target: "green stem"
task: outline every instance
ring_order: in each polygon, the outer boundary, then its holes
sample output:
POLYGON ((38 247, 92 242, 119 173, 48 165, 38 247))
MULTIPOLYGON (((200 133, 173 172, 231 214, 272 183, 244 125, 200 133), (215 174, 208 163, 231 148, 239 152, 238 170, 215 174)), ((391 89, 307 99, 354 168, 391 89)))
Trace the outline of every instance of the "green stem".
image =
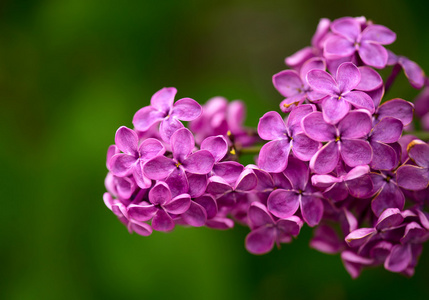
POLYGON ((259 145, 250 147, 245 148, 241 148, 237 149, 236 150, 239 155, 241 154, 245 155, 250 154, 248 155, 252 154, 254 155, 259 154, 260 151, 263 145, 259 145))
POLYGON ((405 132, 405 134, 407 134, 415 136, 420 139, 423 140, 429 140, 429 131, 408 131, 410 132, 405 132))

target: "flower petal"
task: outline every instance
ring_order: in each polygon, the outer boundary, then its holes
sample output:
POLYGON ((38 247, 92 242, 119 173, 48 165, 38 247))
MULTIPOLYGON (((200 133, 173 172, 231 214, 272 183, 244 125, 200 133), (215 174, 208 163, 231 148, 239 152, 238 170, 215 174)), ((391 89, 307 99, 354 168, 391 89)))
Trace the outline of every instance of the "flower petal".
POLYGON ((170 231, 175 228, 174 227, 174 222, 169 214, 164 211, 165 210, 160 209, 155 215, 152 220, 152 228, 157 231, 162 231, 166 232, 170 231))
POLYGON ((404 220, 404 218, 401 213, 401 211, 397 208, 387 208, 379 217, 375 226, 376 229, 380 231, 383 230, 390 229, 400 225, 404 220))
POLYGON ((189 129, 185 128, 181 128, 175 132, 174 133, 171 137, 170 143, 172 148, 173 156, 178 162, 183 162, 187 156, 191 153, 195 145, 194 137, 193 136, 189 129))
POLYGON ((116 186, 118 194, 118 196, 122 199, 129 199, 132 195, 136 189, 136 185, 134 180, 127 177, 116 177, 117 181, 117 185, 116 186))
POLYGON ((152 204, 157 205, 163 205, 171 200, 172 196, 170 190, 168 186, 165 182, 158 182, 149 192, 149 199, 152 204))
POLYGON ((357 91, 347 93, 343 98, 355 107, 359 109, 364 109, 368 110, 371 114, 374 113, 375 109, 374 102, 372 98, 367 94, 365 92, 357 91))
POLYGON ((257 183, 257 178, 255 174, 252 169, 248 168, 245 168, 238 178, 235 186, 235 190, 240 191, 248 191, 252 190, 256 187, 257 183))
POLYGON ((337 70, 336 75, 336 80, 339 86, 340 92, 340 93, 344 93, 352 90, 358 85, 361 80, 361 75, 358 68, 352 63, 350 62, 345 62, 340 65, 337 70))
POLYGON ((410 158, 419 166, 428 169, 429 167, 429 145, 420 140, 413 140, 407 147, 407 151, 410 158))
POLYGON ((177 197, 176 196, 181 194, 188 193, 189 191, 189 186, 188 179, 185 173, 182 168, 174 168, 172 172, 170 174, 165 180, 165 181, 169 187, 172 195, 172 197, 177 197))
POLYGON ((132 173, 132 168, 133 166, 136 162, 136 158, 133 156, 126 154, 122 153, 118 153, 113 156, 110 161, 111 168, 111 172, 116 176, 123 177, 128 175, 132 173))
POLYGON ((329 60, 334 60, 346 57, 348 58, 354 54, 356 50, 354 46, 354 43, 345 38, 340 36, 332 35, 326 41, 324 45, 324 57, 328 59, 329 60))
POLYGON ((205 209, 207 216, 208 219, 211 219, 215 217, 218 211, 217 204, 215 200, 212 196, 208 194, 205 194, 201 196, 193 200, 200 205, 205 209))
POLYGON ((263 254, 270 252, 274 245, 275 237, 276 233, 274 227, 261 227, 257 229, 250 232, 246 237, 245 244, 247 249, 250 253, 258 255, 263 254))
POLYGON ((388 270, 392 272, 401 272, 405 270, 411 262, 412 256, 411 252, 411 248, 409 244, 404 245, 398 244, 393 247, 391 252, 389 256, 387 258, 384 264, 384 267, 388 270))
POLYGON ((157 180, 161 180, 164 179, 176 168, 175 163, 173 160, 164 156, 158 156, 154 158, 145 163, 143 167, 143 171, 146 176, 151 179, 157 180))
POLYGON ((167 114, 162 112, 158 110, 157 110, 150 106, 147 106, 142 108, 136 112, 133 118, 132 122, 136 130, 141 131, 147 131, 151 126, 160 121, 163 120, 166 115, 167 114))
POLYGON ((205 150, 200 150, 193 153, 186 158, 183 162, 183 166, 186 170, 188 172, 196 174, 200 174, 203 175, 208 173, 212 170, 215 160, 213 156, 209 151, 205 150))
POLYGON ((409 165, 404 165, 399 168, 396 173, 397 177, 397 182, 399 186, 405 189, 415 191, 422 190, 428 187, 429 179, 429 170, 421 167, 409 165))
POLYGON ((130 220, 130 222, 128 224, 128 228, 130 232, 135 232, 140 235, 143 236, 147 236, 151 235, 152 231, 152 227, 148 224, 145 223, 132 220, 130 220))
POLYGON ((396 39, 396 34, 385 26, 372 24, 365 28, 362 32, 361 40, 376 42, 383 45, 387 45, 393 43, 396 39))
POLYGON ((294 190, 300 190, 304 191, 307 185, 309 177, 309 170, 306 164, 299 159, 295 158, 291 156, 288 161, 288 165, 284 172, 285 176, 288 178, 292 185, 294 190))
POLYGON ((130 219, 143 222, 145 221, 149 221, 155 215, 158 210, 154 205, 150 204, 139 204, 141 205, 130 204, 128 208, 128 214, 130 218, 130 219))
POLYGON ((164 119, 163 119, 160 125, 159 129, 159 133, 163 141, 168 142, 170 142, 170 139, 173 134, 178 130, 184 128, 183 124, 178 120, 174 117, 168 117, 164 119))
POLYGON ((386 209, 391 208, 397 208, 401 210, 404 208, 405 200, 404 194, 402 192, 395 184, 391 181, 386 183, 376 197, 372 201, 371 205, 372 209, 376 216, 380 216, 382 212, 386 209))
POLYGON ((399 63, 402 67, 406 76, 413 87, 417 89, 421 89, 424 86, 425 76, 424 72, 418 64, 413 61, 412 61, 405 57, 401 56, 400 58, 399 56, 399 63))
POLYGON ((168 88, 164 88, 158 91, 152 96, 151 101, 151 106, 162 112, 167 113, 169 112, 171 107, 172 107, 174 100, 174 98, 177 92, 176 88, 172 87, 168 88))
POLYGON ((373 156, 370 164, 372 169, 379 170, 391 170, 395 168, 399 163, 396 152, 392 147, 386 144, 377 142, 371 142, 371 146, 373 151, 373 156))
POLYGON ((330 74, 325 71, 316 69, 312 69, 314 70, 311 70, 307 73, 306 78, 307 82, 312 89, 319 92, 324 93, 327 95, 339 95, 340 91, 336 81, 335 80, 330 74))
POLYGON ((276 172, 274 173, 282 172, 286 168, 291 145, 287 140, 283 139, 279 140, 275 140, 267 143, 261 148, 258 160, 258 166, 263 169, 269 172, 276 172))
POLYGON ((147 139, 146 139, 140 144, 139 149, 139 156, 141 160, 145 162, 152 158, 156 156, 163 155, 165 152, 165 148, 162 143, 158 140, 154 138, 149 138, 147 139))
POLYGON ((405 126, 411 123, 413 119, 413 112, 414 108, 413 104, 400 98, 396 98, 385 102, 379 106, 377 114, 378 114, 378 119, 381 120, 385 117, 390 116, 388 117, 393 117, 399 119, 405 126))
POLYGON ((330 227, 326 225, 321 225, 316 227, 313 234, 313 237, 310 242, 310 247, 311 247, 321 252, 329 254, 335 254, 339 252, 342 246, 343 241, 339 240, 337 233, 330 227))
POLYGON ((311 104, 302 104, 304 105, 300 105, 297 107, 293 108, 287 119, 286 123, 288 128, 294 128, 293 133, 296 134, 301 131, 301 127, 300 124, 302 119, 311 113, 317 110, 316 106, 311 104), (295 129, 299 126, 299 130, 295 129))
POLYGON ((305 117, 302 121, 302 127, 306 135, 312 139, 319 142, 324 142, 334 140, 336 137, 336 130, 334 126, 325 122, 322 113, 318 112, 313 112, 305 117))
POLYGON ((299 75, 296 71, 292 70, 286 70, 278 73, 274 75, 272 79, 274 86, 279 92, 279 93, 285 97, 289 97, 298 94, 300 94, 304 87, 303 83, 299 75))
POLYGON ((380 44, 368 41, 362 41, 361 45, 358 51, 361 58, 363 62, 367 65, 380 69, 384 68, 386 66, 388 58, 388 54, 386 49, 382 46, 380 44))
POLYGON ((309 161, 321 146, 321 143, 318 142, 313 140, 308 137, 303 133, 294 136, 293 139, 292 146, 292 150, 295 156, 301 160, 304 161, 309 161))
POLYGON ((338 128, 341 138, 354 139, 365 137, 372 129, 372 120, 371 116, 367 111, 363 110, 353 110, 348 113, 338 124, 338 128))
POLYGON ((274 111, 271 111, 266 113, 260 118, 258 126, 258 133, 261 138, 265 140, 272 140, 280 138, 286 138, 285 134, 286 132, 286 127, 282 117, 281 118, 280 114, 274 111))
POLYGON ((361 32, 361 27, 359 23, 355 18, 349 17, 343 17, 332 22, 330 27, 333 32, 342 36, 345 37, 351 41, 355 41, 358 37, 361 32))
POLYGON ((181 214, 187 211, 189 208, 191 204, 191 199, 189 195, 187 194, 181 194, 172 199, 168 202, 163 205, 164 209, 169 213, 174 214, 181 214))
POLYGON ((189 189, 188 193, 190 194, 191 198, 195 198, 201 196, 205 191, 208 183, 207 180, 207 175, 203 175, 197 174, 188 173, 187 176, 188 181, 189 185, 189 189))
POLYGON ((315 57, 306 61, 303 65, 300 70, 300 75, 301 79, 305 81, 306 76, 309 71, 313 69, 325 70, 326 68, 326 63, 324 59, 319 57, 315 57))
POLYGON ((363 176, 346 181, 345 183, 351 196, 361 199, 364 198, 371 196, 371 193, 373 189, 373 184, 370 176, 368 175, 363 175, 363 176))
POLYGON ((323 215, 324 208, 322 200, 318 197, 317 197, 310 195, 306 195, 304 194, 301 198, 300 205, 302 216, 305 222, 311 227, 318 225, 323 215))
POLYGON ((213 168, 213 173, 218 176, 222 177, 226 182, 232 185, 235 184, 235 183, 242 172, 244 168, 240 163, 233 161, 226 161, 224 162, 220 162, 215 164, 213 168))
POLYGON ((174 104, 170 115, 180 120, 185 121, 190 121, 194 120, 200 116, 202 112, 202 108, 200 104, 194 100, 190 98, 184 98, 175 102, 174 104))
POLYGON ((372 149, 370 145, 367 141, 354 139, 343 139, 341 143, 341 147, 340 152, 342 158, 347 165, 351 167, 355 167, 361 165, 366 165, 370 163, 372 159, 372 149))
MULTIPOLYGON (((350 110, 350 105, 348 101, 346 101, 345 97, 337 98, 339 97, 326 97, 323 101, 321 105, 322 107, 323 117, 325 121, 326 122, 330 124, 337 124, 341 119, 345 117, 350 110)), ((348 93, 351 94, 352 92, 348 93)))
POLYGON ((340 155, 337 144, 334 142, 329 142, 321 148, 315 154, 310 161, 310 167, 312 171, 318 174, 325 174, 329 173, 335 169, 338 164, 339 159, 340 155))
POLYGON ((295 214, 300 204, 299 200, 300 196, 296 192, 279 189, 273 191, 268 198, 267 203, 268 211, 277 217, 282 218, 287 218, 295 214))
POLYGON ((132 130, 124 126, 121 126, 117 131, 115 137, 115 143, 119 150, 120 150, 125 153, 133 156, 137 155, 138 139, 138 137, 136 133, 132 130))
POLYGON ((268 224, 274 224, 274 221, 267 209, 262 203, 257 202, 253 202, 250 206, 248 212, 248 216, 250 227, 252 230, 268 224))
POLYGON ((375 228, 360 228, 355 230, 348 234, 345 238, 345 240, 349 246, 353 248, 358 247, 366 243, 377 231, 375 228))
POLYGON ((219 162, 226 154, 228 150, 228 144, 226 140, 222 135, 217 135, 219 136, 212 136, 205 139, 201 144, 200 150, 207 150, 212 154, 215 159, 215 162, 219 162))
POLYGON ((375 126, 371 134, 371 140, 386 143, 393 143, 398 141, 401 136, 403 128, 404 127, 402 123, 399 119, 391 117, 385 117, 375 126))
POLYGON ((217 176, 213 176, 209 178, 207 187, 206 192, 215 196, 225 194, 232 191, 234 189, 221 177, 217 176))
POLYGON ((189 209, 184 213, 181 216, 186 223, 192 226, 196 227, 200 227, 205 225, 207 219, 207 215, 205 209, 199 204, 195 202, 191 201, 191 203, 189 209))
POLYGON ((312 185, 317 187, 326 188, 331 186, 336 183, 341 182, 341 179, 330 175, 313 175, 311 178, 312 185))
POLYGON ((371 68, 367 66, 362 66, 358 68, 361 75, 361 79, 359 83, 355 88, 355 89, 363 91, 372 91, 376 89, 377 89, 383 85, 383 81, 381 77, 378 72, 371 68))

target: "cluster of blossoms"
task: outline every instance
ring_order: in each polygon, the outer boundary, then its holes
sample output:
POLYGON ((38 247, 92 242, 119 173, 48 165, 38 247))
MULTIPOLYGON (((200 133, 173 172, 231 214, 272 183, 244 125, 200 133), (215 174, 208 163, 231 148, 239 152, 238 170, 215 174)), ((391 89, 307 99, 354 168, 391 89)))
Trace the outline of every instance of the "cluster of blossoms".
POLYGON ((248 251, 255 254, 267 253, 276 245, 292 242, 304 224, 314 228, 314 234, 309 246, 326 253, 339 253, 346 269, 352 277, 357 277, 363 268, 379 265, 390 271, 412 276, 424 242, 429 239, 429 145, 415 136, 402 133, 417 126, 429 130, 429 82, 418 64, 383 47, 396 41, 396 34, 384 26, 374 24, 363 17, 346 17, 332 21, 322 18, 310 46, 285 59, 290 68, 273 76, 274 87, 286 98, 279 104, 282 114, 270 110, 261 117, 257 129, 244 128, 245 106, 241 101, 230 102, 220 97, 209 100, 203 107, 189 97, 174 101, 176 88, 164 88, 154 94, 150 105, 139 110, 133 117, 133 129, 122 126, 116 131, 115 144, 108 148, 105 204, 131 232, 146 236, 154 231, 170 231, 177 225, 230 229, 236 222, 251 228, 244 242, 248 251), (403 99, 384 99, 384 94, 402 69, 413 88, 423 89, 415 105, 403 99), (255 164, 244 166, 239 161, 240 155, 254 150, 255 164), (391 67, 391 74, 385 81, 376 70, 391 67), (421 121, 412 124, 414 109, 421 121), (188 129, 180 121, 187 121, 188 129))

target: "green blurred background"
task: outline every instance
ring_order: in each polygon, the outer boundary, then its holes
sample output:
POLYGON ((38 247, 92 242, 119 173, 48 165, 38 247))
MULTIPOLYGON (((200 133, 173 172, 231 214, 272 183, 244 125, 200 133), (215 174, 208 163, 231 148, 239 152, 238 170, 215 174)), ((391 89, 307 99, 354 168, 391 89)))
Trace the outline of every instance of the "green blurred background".
MULTIPOLYGON (((248 231, 240 226, 228 231, 217 231, 204 228, 179 228, 168 234, 156 232, 148 238, 129 234, 103 203, 106 149, 113 142, 116 129, 121 125, 132 126, 133 113, 148 104, 152 94, 164 86, 178 87, 178 98, 191 97, 202 103, 211 97, 221 95, 231 99, 243 99, 248 105, 247 125, 256 126, 260 116, 268 110, 277 110, 281 97, 272 86, 271 75, 285 69, 284 58, 309 44, 319 19, 362 15, 392 29, 398 36, 396 43, 389 48, 418 62, 425 70, 429 70, 429 25, 426 1, 387 0, 335 1, 302 0, 298 1, 187 1, 116 1, 94 0, 24 1, 2 0, 0 4, 0 68, 1 172, 2 202, 0 213, 0 299, 312 299, 369 299, 384 296, 395 299, 411 296, 415 299, 429 299, 428 281, 429 249, 424 251, 414 277, 408 278, 378 268, 364 271, 359 279, 353 281, 344 269, 339 257, 322 254, 307 247, 312 231, 306 227, 294 242, 264 256, 252 256, 244 249, 244 238, 248 231)), ((401 97, 410 100, 417 94, 400 75, 397 86, 385 97, 401 97)))

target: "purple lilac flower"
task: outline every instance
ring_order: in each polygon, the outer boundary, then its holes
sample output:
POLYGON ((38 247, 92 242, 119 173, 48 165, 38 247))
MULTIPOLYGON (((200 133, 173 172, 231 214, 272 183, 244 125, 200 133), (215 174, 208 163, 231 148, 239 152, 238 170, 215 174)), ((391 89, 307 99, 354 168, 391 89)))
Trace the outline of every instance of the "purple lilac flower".
POLYGON ((331 124, 336 124, 350 111, 350 104, 357 108, 367 109, 371 113, 373 113, 375 109, 373 99, 362 91, 353 91, 359 84, 361 80, 361 75, 358 68, 352 63, 347 62, 340 65, 337 71, 335 80, 329 73, 322 70, 311 69, 307 74, 307 81, 309 85, 313 90, 322 94, 321 103, 322 110, 325 121, 331 124))
POLYGON ((284 112, 290 112, 295 107, 303 103, 307 98, 311 101, 320 99, 323 95, 313 91, 306 82, 306 76, 308 72, 313 69, 326 70, 326 65, 324 59, 320 58, 313 58, 305 62, 301 68, 299 73, 294 70, 285 70, 278 73, 273 76, 273 82, 274 86, 286 99, 280 103, 280 109, 284 112))
POLYGON ((397 167, 398 163, 398 156, 394 148, 389 145, 398 141, 402 133, 403 127, 403 123, 398 119, 391 117, 385 117, 377 124, 373 128, 369 135, 368 140, 373 150, 373 156, 372 160, 370 164, 371 168, 377 170, 391 170, 397 167))
POLYGON ((383 265, 386 270, 412 276, 423 245, 429 238, 429 214, 424 210, 429 202, 429 145, 412 135, 401 136, 403 131, 429 127, 427 87, 416 101, 416 111, 421 123, 412 124, 414 104, 398 98, 380 103, 402 68, 413 87, 420 88, 429 83, 421 68, 409 59, 393 54, 382 46, 394 42, 396 35, 384 26, 376 25, 362 17, 333 20, 322 19, 309 47, 304 48, 285 60, 294 70, 285 70, 273 76, 274 87, 286 98, 281 104, 282 112, 290 112, 285 120, 277 112, 268 112, 260 119, 257 132, 262 139, 268 141, 257 153, 259 138, 254 129, 244 127, 245 104, 237 100, 230 103, 223 97, 212 98, 203 108, 192 99, 186 98, 174 102, 176 88, 163 88, 152 97, 150 106, 140 109, 134 116, 134 130, 124 127, 119 128, 106 156, 107 175, 104 182, 108 192, 103 195, 104 203, 131 232, 147 237, 154 231, 170 231, 177 225, 212 228, 222 230, 231 229, 237 222, 251 228, 245 243, 248 251, 255 254, 268 253, 275 244, 288 243, 298 235, 304 222, 315 229, 309 246, 326 253, 340 253, 345 268, 355 279, 365 267, 383 265), (257 165, 242 165, 239 161, 242 155, 254 151, 257 165), (375 69, 383 66, 394 65, 386 83, 375 69), (180 121, 190 121, 188 131, 180 121))
POLYGON ((103 197, 105 205, 114 213, 123 224, 127 226, 129 233, 135 232, 140 235, 147 236, 151 235, 152 231, 152 227, 148 224, 143 222, 138 221, 129 219, 129 218, 126 206, 117 199, 113 199, 109 193, 104 193, 103 197))
POLYGON ((263 170, 254 165, 248 165, 247 167, 252 169, 257 177, 258 180, 254 192, 258 199, 258 201, 266 205, 268 198, 272 191, 279 189, 284 189, 289 190, 293 187, 290 182, 286 177, 283 172, 277 173, 270 173, 263 170))
POLYGON ((244 121, 246 113, 246 109, 244 104, 241 100, 236 100, 228 103, 228 100, 222 97, 214 97, 205 104, 203 108, 203 113, 196 119, 190 122, 189 125, 190 130, 195 134, 195 138, 198 144, 199 144, 206 138, 210 136, 222 135, 231 139, 233 139, 232 143, 239 147, 246 147, 254 144, 257 140, 257 136, 253 129, 247 128, 244 125, 244 121))
POLYGON ((257 184, 257 178, 252 169, 248 168, 244 168, 238 175, 240 175, 234 178, 230 177, 224 178, 216 175, 209 178, 209 182, 207 188, 208 193, 215 196, 219 207, 230 207, 237 203, 241 197, 246 197, 246 193, 253 190, 257 184))
POLYGON ((326 175, 313 175, 311 179, 312 185, 316 187, 325 188, 323 193, 324 197, 332 200, 336 202, 344 200, 350 195, 357 198, 365 198, 369 196, 373 189, 373 185, 369 174, 370 170, 369 166, 358 166, 346 172, 340 163, 337 169, 337 177, 328 174, 326 175))
POLYGON ((180 121, 191 121, 196 119, 201 113, 202 108, 195 100, 188 98, 184 98, 179 100, 173 104, 175 95, 178 91, 174 88, 163 88, 154 94, 151 99, 151 106, 144 107, 135 113, 133 120, 133 124, 138 131, 146 131, 153 125, 156 123, 161 122, 159 130, 161 138, 165 141, 168 142, 175 131, 184 127, 180 121))
POLYGON ((158 182, 149 192, 148 198, 149 202, 144 201, 138 204, 131 204, 128 208, 128 214, 130 219, 141 222, 152 220, 152 229, 159 231, 171 231, 174 227, 174 222, 171 215, 177 215, 185 213, 189 209, 191 202, 190 196, 186 194, 179 195, 173 198, 169 188, 167 184, 163 182, 158 182))
POLYGON ((372 193, 374 197, 372 201, 371 206, 372 210, 376 216, 380 216, 382 212, 386 209, 391 208, 396 208, 402 210, 404 207, 405 201, 405 197, 403 193, 397 183, 396 174, 391 172, 383 171, 379 173, 370 173, 371 177, 374 187, 373 193, 372 193))
POLYGON ((284 172, 286 177, 287 177, 293 186, 290 190, 278 189, 272 192, 268 198, 267 203, 268 211, 277 217, 282 219, 290 217, 300 208, 301 213, 304 220, 309 226, 313 227, 319 223, 323 214, 323 209, 322 194, 317 189, 313 187, 309 181, 309 170, 306 164, 300 160, 290 156, 288 166, 284 172))
POLYGON ((406 189, 415 191, 420 190, 427 188, 429 183, 429 145, 419 140, 413 140, 407 147, 409 158, 417 165, 404 165, 399 168, 396 173, 398 185, 406 189))
POLYGON ((248 215, 250 227, 253 230, 247 235, 245 243, 248 251, 254 254, 264 254, 270 252, 276 242, 279 248, 281 243, 288 243, 292 240, 292 236, 297 236, 303 224, 300 218, 296 216, 292 216, 275 220, 264 205, 255 201, 250 206, 248 215))
MULTIPOLYGON (((143 164, 153 157, 164 154, 165 149, 161 142, 155 139, 151 138, 145 140, 138 146, 139 140, 137 134, 132 130, 122 125, 116 132, 115 139, 116 147, 124 153, 118 153, 112 156, 111 157, 108 163, 113 174, 119 177, 124 177, 132 174, 140 188, 149 188, 152 182, 144 175, 142 170, 143 164)), ((111 148, 109 151, 112 153, 117 150, 111 148)))
POLYGON ((330 59, 334 59, 344 57, 350 57, 356 52, 358 53, 363 62, 367 65, 379 68, 383 68, 386 66, 388 59, 388 55, 387 50, 381 45, 387 45, 393 43, 396 39, 396 34, 389 29, 381 25, 376 25, 372 24, 367 26, 364 30, 361 29, 361 25, 355 18, 345 17, 336 20, 331 23, 331 31, 336 34, 331 36, 326 40, 324 47, 324 56, 330 59))
POLYGON ((269 172, 282 172, 287 166, 289 154, 291 150, 295 156, 304 161, 309 161, 319 148, 320 144, 303 133, 300 124, 301 119, 315 110, 315 105, 301 105, 298 107, 294 108, 285 122, 277 112, 272 111, 265 114, 260 120, 258 127, 258 134, 263 140, 272 140, 264 145, 260 151, 258 162, 259 167, 269 172))
POLYGON ((302 121, 302 126, 304 131, 310 138, 319 142, 328 142, 324 146, 317 151, 310 161, 310 167, 312 171, 318 174, 325 174, 329 173, 335 169, 341 157, 344 162, 350 167, 354 167, 362 165, 366 165, 370 163, 372 158, 372 149, 368 142, 362 139, 369 133, 372 127, 371 115, 365 110, 355 110, 348 113, 336 126, 326 123, 321 112, 314 112, 306 116, 302 121))
MULTIPOLYGON (((417 259, 421 252, 421 244, 425 241, 429 239, 429 233, 427 225, 427 216, 417 209, 417 215, 414 211, 407 210, 403 212, 395 208, 388 208, 379 217, 373 228, 360 228, 353 231, 346 237, 347 243, 353 248, 358 249, 356 255, 362 258, 367 258, 365 265, 374 265, 383 264, 386 269, 393 272, 401 272, 407 275, 412 275, 417 259)), ((359 264, 357 264, 355 268, 359 271, 359 264)))
POLYGON ((189 209, 181 215, 182 219, 186 222, 186 224, 190 225, 194 227, 200 227, 205 225, 208 219, 212 219, 216 217, 218 210, 216 201, 212 195, 209 194, 205 194, 191 200, 189 209))
POLYGON ((201 150, 193 152, 195 145, 194 139, 191 132, 187 128, 183 128, 176 131, 171 137, 170 141, 172 150, 173 158, 171 158, 161 155, 154 157, 145 164, 143 169, 148 178, 156 180, 162 180, 166 178, 174 172, 178 172, 183 175, 185 171, 190 173, 203 175, 208 173, 212 170, 214 162, 213 155, 207 150, 201 150))

